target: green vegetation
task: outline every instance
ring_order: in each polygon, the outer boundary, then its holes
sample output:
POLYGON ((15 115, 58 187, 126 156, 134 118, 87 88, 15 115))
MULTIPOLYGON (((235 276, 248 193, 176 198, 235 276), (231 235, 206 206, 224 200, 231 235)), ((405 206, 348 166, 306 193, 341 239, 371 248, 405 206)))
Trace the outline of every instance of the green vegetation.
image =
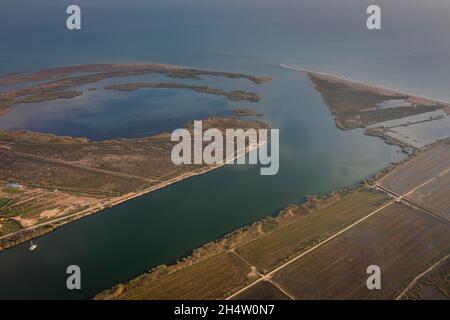
POLYGON ((9 198, 0 198, 0 208, 1 208, 5 206, 11 202, 13 200, 9 198))
POLYGON ((5 188, 2 190, 4 193, 11 194, 18 194, 23 193, 23 190, 11 188, 5 188))

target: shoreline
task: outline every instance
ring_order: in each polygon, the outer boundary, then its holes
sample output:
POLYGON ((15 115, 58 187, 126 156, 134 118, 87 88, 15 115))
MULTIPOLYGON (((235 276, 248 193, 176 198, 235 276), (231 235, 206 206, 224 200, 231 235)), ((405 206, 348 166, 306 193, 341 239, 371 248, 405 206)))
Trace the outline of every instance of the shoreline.
MULTIPOLYGON (((359 128, 363 129, 365 135, 378 138, 388 145, 395 145, 399 147, 403 153, 410 154, 417 150, 423 149, 437 141, 448 138, 448 136, 438 137, 432 141, 421 146, 399 139, 389 134, 391 127, 384 126, 383 122, 393 120, 400 121, 409 117, 422 115, 439 110, 450 117, 450 102, 444 101, 405 91, 395 89, 380 85, 376 85, 321 72, 312 71, 308 69, 281 64, 281 68, 302 72, 310 79, 313 84, 315 89, 321 94, 325 104, 334 118, 336 127, 342 130, 351 130, 359 128), (340 92, 334 92, 329 90, 343 90, 344 94, 351 95, 353 92, 362 94, 365 93, 381 97, 388 101, 392 99, 402 99, 408 101, 412 107, 403 106, 384 109, 374 109, 372 105, 376 102, 359 99, 352 101, 352 97, 346 98, 336 98, 340 92), (327 82, 340 89, 331 89, 325 85, 318 83, 318 81, 327 82), (389 114, 389 110, 394 112, 389 114)), ((407 123, 398 125, 398 126, 415 125, 408 122, 407 123)), ((425 121, 434 121, 439 119, 428 119, 425 121)), ((441 118, 445 118, 444 114, 441 118)))
MULTIPOLYGON (((254 76, 242 73, 230 72, 193 68, 169 64, 147 63, 123 63, 119 64, 89 64, 65 66, 5 75, 0 77, 0 88, 8 91, 0 91, 0 116, 12 110, 16 104, 34 102, 41 102, 76 97, 82 92, 66 90, 80 85, 95 83, 102 80, 113 78, 126 78, 131 76, 151 74, 160 74, 169 78, 202 80, 206 77, 220 77, 230 79, 244 79, 258 85, 272 80, 271 77, 254 76), (8 86, 21 85, 16 88, 8 86)), ((170 159, 166 159, 167 168, 173 167, 162 172, 161 179, 157 181, 139 175, 117 173, 112 170, 105 170, 54 159, 50 156, 42 156, 25 152, 10 151, 10 147, 0 151, 9 152, 5 161, 12 169, 15 162, 13 157, 17 155, 31 159, 24 170, 32 166, 34 160, 52 164, 55 163, 59 166, 70 166, 71 170, 68 175, 76 173, 76 170, 85 170, 121 179, 129 178, 134 179, 130 184, 137 187, 124 187, 123 182, 117 182, 116 186, 118 191, 108 195, 98 201, 93 202, 75 212, 63 212, 51 220, 24 224, 19 222, 22 228, 11 229, 11 233, 0 235, 0 252, 21 243, 48 233, 65 224, 165 187, 193 176, 204 174, 240 157, 253 150, 253 146, 246 146, 247 150, 241 155, 242 150, 236 150, 234 158, 224 163, 181 168, 173 165, 170 159)), ((247 100, 251 102, 257 102, 261 99, 257 93, 242 91, 226 91, 222 89, 205 86, 190 86, 185 84, 161 83, 147 84, 123 83, 105 88, 128 91, 138 89, 142 86, 147 87, 185 89, 189 89, 203 93, 226 96, 231 101, 247 100)), ((17 176, 9 167, 5 167, 4 181, 10 177, 38 190, 47 188, 36 183, 29 178, 31 173, 17 176)), ((99 142, 85 140, 90 143, 97 143, 108 148, 107 142, 126 141, 123 139, 106 140, 99 142)), ((60 187, 54 190, 69 191, 66 187, 67 183, 62 180, 60 184, 53 184, 60 187)), ((155 163, 152 157, 143 159, 151 164, 155 163)), ((74 191, 82 193, 87 190, 83 184, 82 188, 74 191)), ((16 138, 12 135, 5 140, 9 143, 16 138)), ((150 139, 166 133, 162 133, 141 139, 150 139)), ((55 137, 55 139, 79 139, 70 137, 55 137)), ((149 152, 158 152, 158 147, 153 147, 149 152)), ((269 129, 268 122, 258 121, 269 129)), ((15 220, 5 215, 6 221, 15 220)), ((160 163, 156 163, 156 172, 158 172, 160 163)), ((84 152, 85 157, 89 158, 89 153, 84 152)), ((114 165, 113 159, 108 163, 114 165)), ((26 131, 32 134, 36 134, 31 131, 26 131)), ((112 150, 118 147, 113 145, 112 150)), ((49 144, 48 140, 43 142, 49 144)), ((9 132, 5 130, 0 132, 9 132)))
MULTIPOLYGON (((19 88, 12 88, 5 91, 0 91, 0 117, 13 110, 16 105, 23 103, 43 102, 50 101, 62 98, 71 98, 83 94, 83 92, 68 91, 68 89, 82 85, 91 84, 104 80, 114 78, 126 78, 132 76, 136 76, 152 74, 160 74, 171 78, 200 80, 208 76, 221 77, 231 79, 246 79, 256 84, 260 84, 271 81, 272 77, 258 77, 245 74, 202 69, 198 69, 167 64, 144 63, 140 64, 124 63, 126 64, 95 64, 77 65, 44 69, 32 72, 19 73, 7 75, 0 78, 0 90, 7 86, 11 86, 20 85, 19 88)), ((235 98, 244 93, 232 92, 227 94, 235 98)), ((209 89, 210 92, 216 92, 213 90, 209 89)))
POLYGON ((299 71, 301 72, 315 74, 323 76, 350 83, 362 85, 371 88, 376 89, 380 89, 392 92, 391 93, 407 95, 413 98, 423 99, 440 104, 444 104, 443 108, 450 107, 450 102, 448 101, 441 100, 414 93, 384 86, 380 85, 376 85, 369 83, 364 82, 350 79, 337 75, 320 72, 315 71, 299 67, 296 67, 283 64, 280 64, 279 67, 290 70, 299 71))
MULTIPOLYGON (((379 170, 362 180, 352 185, 334 190, 322 195, 314 195, 306 196, 304 202, 297 204, 288 204, 279 209, 275 215, 266 216, 255 221, 240 227, 224 235, 191 250, 189 254, 178 257, 175 263, 155 265, 145 272, 126 281, 117 284, 110 288, 105 289, 95 294, 91 299, 98 300, 119 300, 121 295, 140 286, 145 281, 155 282, 164 277, 224 253, 235 253, 235 249, 248 244, 296 222, 304 215, 314 214, 314 212, 328 206, 338 202, 347 195, 358 192, 377 190, 377 181, 380 181, 402 166, 443 141, 438 141, 414 152, 410 154, 404 159, 389 165, 379 170), (299 212, 295 212, 296 208, 299 212)), ((243 289, 231 293, 225 300, 227 300, 233 297, 243 289)), ((388 205, 394 203, 391 200, 388 205)), ((274 273, 273 269, 270 273, 274 273)))
POLYGON ((7 250, 27 241, 37 238, 54 231, 58 228, 75 221, 103 211, 126 202, 172 185, 187 179, 207 173, 216 169, 218 169, 256 150, 265 145, 268 141, 264 141, 264 143, 259 143, 255 145, 247 147, 243 150, 238 150, 236 155, 231 159, 220 164, 213 165, 188 172, 152 186, 137 192, 132 192, 112 199, 107 203, 103 203, 69 215, 60 217, 53 220, 22 229, 12 233, 0 236, 0 252, 7 250), (1 243, 5 241, 5 245, 1 243), (18 239, 13 238, 18 237, 18 239))
POLYGON ((279 228, 284 228, 297 221, 300 215, 297 213, 292 213, 292 208, 297 207, 311 215, 316 210, 339 201, 345 194, 359 191, 365 187, 359 186, 355 186, 344 188, 330 192, 322 196, 310 196, 302 203, 297 205, 289 204, 279 209, 275 215, 264 217, 253 222, 240 227, 222 236, 193 249, 189 254, 178 257, 176 262, 168 265, 164 264, 155 265, 145 272, 124 282, 119 283, 110 288, 105 289, 95 294, 91 299, 98 300, 104 300, 115 299, 126 290, 133 289, 144 278, 148 277, 155 281, 164 276, 214 257, 215 255, 227 252, 233 252, 236 247, 248 244, 258 239, 262 236, 268 235, 279 228), (270 229, 263 231, 266 224, 269 225, 277 225, 270 229))

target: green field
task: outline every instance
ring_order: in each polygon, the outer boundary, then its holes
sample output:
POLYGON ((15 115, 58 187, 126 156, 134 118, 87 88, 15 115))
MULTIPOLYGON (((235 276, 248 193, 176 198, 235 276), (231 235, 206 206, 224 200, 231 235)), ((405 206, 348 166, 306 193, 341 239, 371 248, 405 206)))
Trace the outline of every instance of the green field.
POLYGON ((385 204, 389 199, 385 194, 375 191, 358 191, 346 196, 339 201, 324 208, 315 211, 311 214, 301 217, 291 224, 281 227, 266 235, 236 249, 236 252, 258 268, 261 272, 266 273, 307 249, 361 218, 385 204))

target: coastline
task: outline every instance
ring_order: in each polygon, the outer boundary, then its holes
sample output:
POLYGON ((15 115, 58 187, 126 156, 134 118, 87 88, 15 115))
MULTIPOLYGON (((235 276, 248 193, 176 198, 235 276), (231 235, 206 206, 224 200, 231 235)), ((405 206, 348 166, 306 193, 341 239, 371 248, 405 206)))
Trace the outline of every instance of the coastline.
POLYGON ((290 70, 301 71, 301 72, 315 74, 327 77, 332 78, 354 84, 361 85, 375 89, 380 89, 388 91, 392 93, 407 95, 414 98, 423 99, 438 103, 443 105, 443 108, 450 106, 450 102, 437 99, 425 96, 410 92, 388 87, 380 85, 376 85, 369 83, 354 80, 343 77, 337 75, 320 72, 315 71, 299 67, 297 67, 281 64, 279 66, 286 69, 290 70))
MULTIPOLYGON (((30 136, 36 136, 31 154, 23 143, 27 138, 27 134, 15 136, 14 131, 1 131, 6 134, 5 144, 0 146, 0 150, 5 156, 3 160, 4 170, 0 180, 5 182, 12 181, 20 182, 32 189, 25 197, 34 190, 48 190, 47 194, 61 191, 61 196, 65 191, 67 197, 71 191, 77 194, 104 195, 83 207, 76 204, 68 206, 78 206, 74 210, 64 209, 52 220, 45 216, 39 221, 39 216, 23 223, 20 215, 14 220, 15 215, 9 216, 5 210, 0 216, 0 231, 3 227, 2 221, 18 221, 20 228, 6 230, 0 237, 0 251, 50 232, 65 224, 111 207, 194 176, 206 173, 228 163, 180 169, 172 164, 170 158, 165 154, 166 165, 157 161, 160 150, 167 146, 159 146, 157 141, 147 149, 143 149, 135 143, 133 153, 128 156, 134 161, 141 156, 137 150, 144 150, 149 152, 142 161, 147 161, 151 168, 155 165, 155 172, 162 172, 158 180, 147 176, 147 171, 132 170, 131 174, 127 173, 127 169, 115 171, 119 167, 113 162, 121 145, 133 139, 106 140, 102 142, 82 141, 76 143, 97 143, 107 149, 105 153, 113 160, 106 160, 98 164, 92 164, 102 157, 101 152, 91 153, 86 147, 83 151, 83 156, 92 163, 78 165, 78 155, 69 149, 62 147, 58 150, 53 149, 49 140, 53 139, 60 140, 62 146, 67 138, 69 145, 76 138, 48 135, 42 139, 47 143, 42 153, 38 150, 44 146, 38 144, 41 133, 29 131, 30 136), (50 183, 45 177, 36 180, 37 174, 29 168, 43 161, 50 167, 49 172, 57 166, 55 177, 50 183), (78 173, 87 172, 104 176, 97 184, 107 185, 104 189, 98 190, 78 173), (9 144, 15 145, 15 138, 22 139, 21 151, 11 150, 9 144), (25 157, 27 167, 14 166, 17 157, 25 157), (68 153, 69 161, 54 156, 55 152, 63 156, 66 149, 68 153), (70 172, 65 173, 63 168, 70 168, 70 172), (70 181, 70 174, 76 187, 70 181), (116 178, 114 183, 108 177, 116 178), (102 165, 107 165, 105 171, 102 165), (15 172, 22 172, 17 176, 15 172), (40 181, 47 181, 43 185, 40 181), (157 155, 152 157, 152 152, 157 155)), ((94 64, 59 67, 28 72, 5 75, 0 77, 0 88, 8 91, 0 91, 0 116, 12 110, 16 104, 48 101, 74 97, 83 93, 76 91, 66 91, 70 88, 85 84, 91 84, 108 78, 126 78, 130 76, 153 74, 160 74, 170 78, 202 80, 206 76, 222 77, 229 79, 244 79, 259 84, 271 81, 272 77, 259 77, 240 73, 198 69, 168 64, 144 63, 126 63, 124 64, 94 64), (1 87, 19 85, 15 88, 1 87), (37 81, 44 82, 32 85, 37 81)), ((151 88, 188 89, 208 94, 225 96, 232 101, 246 100, 257 103, 260 99, 259 94, 243 91, 226 91, 222 89, 205 86, 193 86, 175 83, 145 83, 140 85, 133 83, 123 83, 105 88, 128 91, 138 89, 142 86, 151 88)), ((57 211, 61 206, 53 208, 49 205, 40 211, 52 215, 51 211, 57 211)), ((237 150, 234 160, 253 150, 252 146, 241 154, 242 150, 237 150)), ((271 128, 267 122, 259 121, 259 125, 271 128)), ((151 139, 167 133, 162 133, 141 139, 151 139)), ((17 212, 28 212, 29 206, 17 212)), ((249 122, 235 118, 234 122, 249 122)), ((135 164, 135 168, 142 166, 143 162, 135 164)), ((206 120, 215 121, 214 117, 206 120)))
MULTIPOLYGON (((242 247, 287 227, 297 222, 305 216, 312 215, 317 211, 337 203, 348 196, 360 192, 380 191, 392 199, 382 207, 383 208, 397 201, 389 194, 379 190, 378 182, 417 157, 421 154, 433 148, 443 141, 438 141, 426 147, 417 150, 406 158, 383 168, 372 174, 355 185, 332 191, 324 195, 314 195, 305 197, 305 201, 299 204, 289 204, 280 209, 275 215, 264 217, 234 230, 220 237, 192 250, 190 254, 178 258, 177 262, 169 265, 163 264, 154 266, 145 273, 98 293, 92 298, 96 300, 123 299, 129 299, 128 293, 138 289, 142 285, 159 281, 172 274, 217 256, 230 253, 236 255, 236 248, 242 247)), ((229 300, 248 287, 265 279, 263 273, 262 278, 248 279, 244 287, 236 291, 230 291, 224 299, 229 300)), ((330 240, 325 240, 316 244, 312 244, 305 249, 306 253, 316 247, 330 240)), ((420 274, 422 276, 435 267, 433 265, 420 274)), ((377 212, 382 209, 380 208, 374 212, 377 212)), ((269 275, 276 271, 272 270, 269 275)))
POLYGON ((172 185, 183 180, 200 175, 205 174, 213 170, 218 169, 241 157, 245 156, 249 153, 256 150, 265 145, 267 141, 255 145, 246 147, 245 150, 238 150, 236 155, 231 159, 220 164, 209 166, 191 171, 175 177, 145 189, 137 192, 133 192, 111 199, 109 202, 96 205, 79 212, 57 218, 53 220, 22 229, 12 233, 0 236, 0 252, 16 246, 22 243, 39 237, 51 232, 64 225, 121 204, 131 200, 172 185))
POLYGON ((428 139, 419 132, 415 135, 410 131, 402 139, 402 135, 397 133, 396 127, 415 127, 427 122, 436 121, 450 116, 450 102, 435 99, 379 85, 375 85, 334 75, 281 64, 280 67, 305 73, 314 86, 314 89, 320 93, 324 102, 334 117, 336 127, 342 130, 363 129, 365 135, 379 138, 387 144, 399 146, 403 153, 410 154, 439 140, 449 138, 448 134, 438 134, 433 138, 428 139), (416 122, 409 121, 412 117, 428 115, 439 111, 443 114, 439 117, 431 118, 416 122), (387 101, 403 101, 407 104, 386 108, 380 107, 380 103, 387 101), (394 126, 387 125, 391 120, 399 123, 394 126))
MULTIPOLYGON (((12 89, 8 91, 0 91, 0 116, 12 111, 17 104, 24 103, 42 102, 65 98, 71 98, 84 94, 81 92, 67 90, 77 86, 96 83, 102 80, 113 78, 123 78, 134 76, 153 74, 163 74, 170 78, 201 80, 204 77, 209 76, 222 77, 230 79, 246 79, 256 84, 261 84, 273 80, 269 77, 258 77, 240 73, 225 72, 191 68, 166 64, 143 63, 139 64, 94 64, 59 67, 23 73, 11 74, 0 77, 0 90, 3 86, 14 85, 21 85, 28 82, 32 86, 27 86, 17 89, 12 89), (45 82, 40 84, 32 85, 36 81, 40 81, 45 82)), ((230 99, 238 100, 245 92, 230 92, 226 93, 230 99)), ((198 87, 196 90, 219 93, 220 89, 198 87)), ((252 100, 250 101, 256 102, 256 94, 251 94, 246 96, 252 100)))
POLYGON ((245 225, 212 241, 206 243, 199 247, 193 249, 189 255, 179 257, 176 263, 168 265, 163 264, 154 266, 146 272, 123 283, 120 283, 111 288, 101 291, 92 298, 96 300, 114 299, 121 295, 125 290, 132 289, 137 286, 148 277, 152 281, 157 281, 159 278, 208 259, 218 254, 229 252, 234 252, 234 248, 248 244, 280 228, 284 228, 297 221, 301 215, 312 214, 316 210, 336 202, 348 193, 361 190, 361 186, 357 187, 347 187, 343 189, 331 192, 323 196, 318 197, 314 196, 307 197, 305 202, 299 205, 288 205, 282 208, 273 216, 268 216, 260 219, 250 224, 245 225), (295 208, 299 208, 299 213, 293 212, 295 208))

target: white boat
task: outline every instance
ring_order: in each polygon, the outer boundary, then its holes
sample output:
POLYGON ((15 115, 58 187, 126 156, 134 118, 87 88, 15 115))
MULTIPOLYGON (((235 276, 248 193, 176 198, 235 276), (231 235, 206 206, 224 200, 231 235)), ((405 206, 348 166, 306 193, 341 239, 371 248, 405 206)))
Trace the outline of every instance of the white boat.
POLYGON ((31 240, 29 250, 32 251, 38 247, 36 246, 38 245, 34 244, 31 240))

